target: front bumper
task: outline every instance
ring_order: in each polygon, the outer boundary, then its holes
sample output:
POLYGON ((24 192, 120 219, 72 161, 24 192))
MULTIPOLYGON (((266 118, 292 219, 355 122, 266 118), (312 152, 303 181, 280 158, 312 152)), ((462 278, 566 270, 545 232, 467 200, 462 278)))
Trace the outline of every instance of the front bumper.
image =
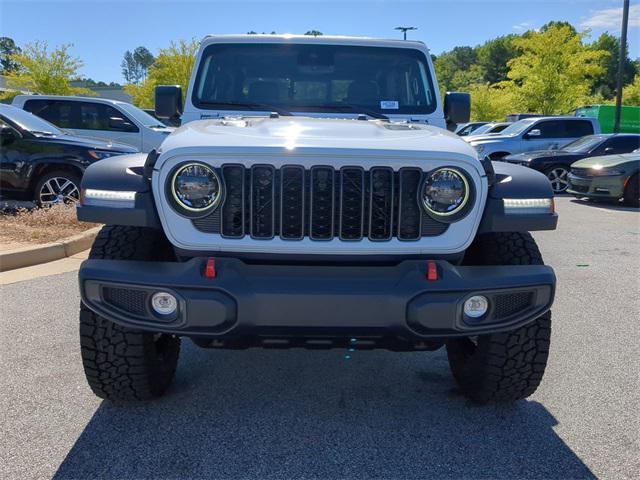
POLYGON ((615 199, 621 198, 624 194, 624 183, 625 177, 621 175, 617 176, 606 176, 580 177, 571 173, 568 175, 569 185, 566 192, 575 196, 592 198, 615 199))
POLYGON ((411 260, 388 266, 251 265, 234 258, 216 258, 216 278, 205 278, 204 273, 207 258, 198 257, 183 263, 88 260, 82 263, 79 275, 81 295, 84 303, 98 314, 114 322, 137 329, 224 341, 251 337, 266 340, 277 338, 328 339, 356 337, 360 339, 395 338, 414 343, 429 339, 472 335, 510 330, 529 322, 550 308, 555 292, 555 275, 549 266, 456 267, 445 261, 437 261, 438 281, 428 281, 426 261, 411 260), (161 318, 153 313, 150 304, 151 295, 158 291, 168 291, 178 298, 178 312, 173 318, 161 318), (490 307, 484 318, 475 321, 464 317, 463 302, 476 293, 489 297, 490 307))

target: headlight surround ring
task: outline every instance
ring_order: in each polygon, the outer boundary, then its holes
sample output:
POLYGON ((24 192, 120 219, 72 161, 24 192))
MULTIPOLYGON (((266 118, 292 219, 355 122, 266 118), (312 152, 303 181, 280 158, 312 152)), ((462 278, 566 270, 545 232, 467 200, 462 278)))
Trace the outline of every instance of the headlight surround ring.
POLYGON ((474 203, 475 197, 475 190, 468 174, 463 170, 459 168, 448 166, 439 167, 425 174, 420 194, 419 202, 426 213, 432 218, 440 222, 447 223, 451 223, 462 219, 467 215, 474 203), (428 191, 436 181, 453 182, 458 181, 462 190, 463 198, 452 209, 443 211, 435 207, 434 194, 428 191), (442 174, 451 176, 451 178, 442 178, 442 174))
POLYGON ((176 212, 183 216, 190 218, 198 218, 206 216, 213 211, 222 203, 224 190, 220 177, 214 168, 202 162, 192 161, 177 165, 169 176, 166 186, 166 195, 176 212), (195 179, 191 186, 186 185, 178 186, 180 175, 190 175, 195 179), (190 201, 187 197, 190 193, 195 197, 190 201), (184 191, 191 188, 192 192, 184 191))

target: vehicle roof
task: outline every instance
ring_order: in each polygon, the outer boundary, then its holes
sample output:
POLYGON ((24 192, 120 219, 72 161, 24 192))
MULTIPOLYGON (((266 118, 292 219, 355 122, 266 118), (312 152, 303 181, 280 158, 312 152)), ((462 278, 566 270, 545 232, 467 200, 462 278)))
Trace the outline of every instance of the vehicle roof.
POLYGON ((12 104, 22 104, 25 100, 38 99, 44 100, 53 99, 67 100, 74 101, 85 101, 110 104, 129 104, 127 102, 100 97, 76 96, 52 95, 27 94, 25 95, 18 95, 13 99, 12 104))
POLYGON ((365 46, 396 47, 425 49, 426 45, 422 41, 393 39, 383 39, 371 37, 342 36, 338 35, 321 35, 315 36, 309 35, 287 34, 211 34, 204 37, 202 41, 202 47, 212 43, 289 43, 312 44, 353 45, 365 46))

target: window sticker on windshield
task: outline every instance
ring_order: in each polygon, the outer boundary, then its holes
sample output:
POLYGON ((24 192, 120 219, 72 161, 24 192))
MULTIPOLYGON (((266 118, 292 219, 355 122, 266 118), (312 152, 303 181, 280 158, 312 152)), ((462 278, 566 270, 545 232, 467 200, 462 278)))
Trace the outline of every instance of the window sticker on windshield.
POLYGON ((387 100, 384 100, 380 101, 380 108, 383 109, 399 109, 399 102, 397 101, 387 100))

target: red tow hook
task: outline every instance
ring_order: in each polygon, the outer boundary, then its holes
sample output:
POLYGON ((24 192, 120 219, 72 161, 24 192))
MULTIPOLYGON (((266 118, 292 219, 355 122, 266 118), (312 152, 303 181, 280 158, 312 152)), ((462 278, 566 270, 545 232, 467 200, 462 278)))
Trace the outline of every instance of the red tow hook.
POLYGON ((211 279, 216 278, 216 272, 215 259, 213 258, 209 258, 206 265, 205 272, 205 278, 211 279))
POLYGON ((427 264, 427 280, 430 281, 437 281, 438 279, 438 270, 436 262, 432 261, 428 261, 427 264))

